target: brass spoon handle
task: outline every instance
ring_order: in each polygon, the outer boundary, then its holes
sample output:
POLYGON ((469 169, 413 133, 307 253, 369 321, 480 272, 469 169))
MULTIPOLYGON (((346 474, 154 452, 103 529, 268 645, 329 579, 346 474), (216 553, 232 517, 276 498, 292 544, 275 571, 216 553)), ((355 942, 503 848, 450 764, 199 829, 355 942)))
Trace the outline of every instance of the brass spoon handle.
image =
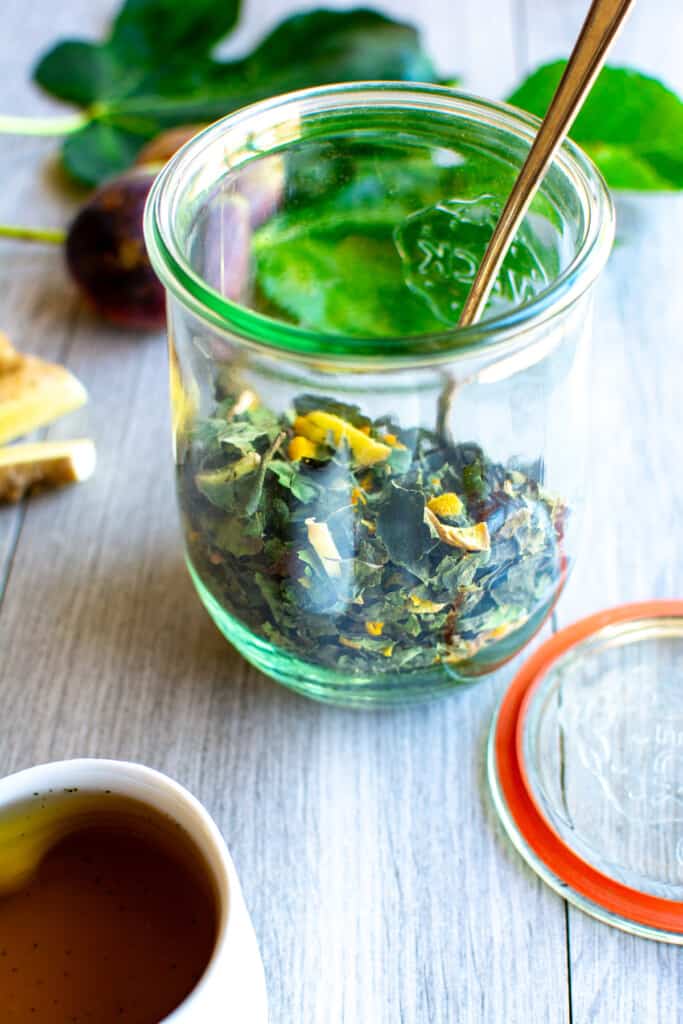
POLYGON ((592 4, 556 92, 502 212, 465 302, 458 324, 462 327, 472 324, 480 318, 509 247, 557 150, 567 135, 605 60, 608 52, 635 0, 593 0, 592 4))

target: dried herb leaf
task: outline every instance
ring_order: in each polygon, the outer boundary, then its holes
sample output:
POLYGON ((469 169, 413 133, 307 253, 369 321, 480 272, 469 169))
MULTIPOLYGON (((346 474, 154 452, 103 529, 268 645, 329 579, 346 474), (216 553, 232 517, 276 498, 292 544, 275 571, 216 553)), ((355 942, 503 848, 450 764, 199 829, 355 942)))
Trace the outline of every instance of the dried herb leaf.
POLYGON ((297 397, 293 410, 279 415, 262 406, 240 407, 230 398, 216 405, 216 414, 193 430, 180 482, 190 556, 203 581, 223 607, 262 638, 309 661, 351 674, 438 671, 438 663, 458 664, 475 658, 492 658, 501 647, 513 653, 523 636, 537 627, 556 594, 562 578, 561 540, 565 508, 530 475, 540 468, 506 470, 472 444, 450 445, 424 429, 403 430, 391 416, 372 421, 357 408, 322 396, 297 397), (318 413, 318 425, 347 423, 372 445, 389 447, 391 456, 370 466, 361 465, 349 442, 348 429, 329 429, 314 458, 292 459, 288 454, 298 418, 318 413), (433 511, 440 508, 446 523, 433 511))

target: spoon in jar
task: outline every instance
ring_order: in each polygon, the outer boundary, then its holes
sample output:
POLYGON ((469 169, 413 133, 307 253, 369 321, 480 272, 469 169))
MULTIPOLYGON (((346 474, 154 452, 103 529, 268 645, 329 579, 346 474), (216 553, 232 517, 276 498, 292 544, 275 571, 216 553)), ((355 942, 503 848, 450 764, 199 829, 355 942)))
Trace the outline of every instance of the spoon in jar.
POLYGON ((635 0, 593 0, 564 73, 498 221, 474 279, 458 322, 459 327, 470 326, 480 318, 511 243, 558 149, 564 140, 590 91, 611 47, 635 0))

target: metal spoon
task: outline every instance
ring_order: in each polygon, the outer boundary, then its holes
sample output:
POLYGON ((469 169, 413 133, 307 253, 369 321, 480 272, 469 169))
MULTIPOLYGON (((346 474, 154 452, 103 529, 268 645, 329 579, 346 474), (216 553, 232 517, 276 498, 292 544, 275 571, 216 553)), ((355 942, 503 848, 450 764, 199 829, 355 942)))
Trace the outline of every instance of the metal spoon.
POLYGON ((568 133, 589 92, 626 17, 636 0, 593 0, 562 78, 500 217, 473 282, 457 325, 463 327, 474 323, 480 318, 509 247, 559 147, 568 133))

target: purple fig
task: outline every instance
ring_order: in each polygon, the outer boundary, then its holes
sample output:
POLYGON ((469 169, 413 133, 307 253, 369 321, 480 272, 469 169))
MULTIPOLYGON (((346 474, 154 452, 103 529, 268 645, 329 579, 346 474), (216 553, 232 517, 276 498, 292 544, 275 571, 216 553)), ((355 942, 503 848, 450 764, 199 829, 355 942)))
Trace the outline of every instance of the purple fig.
POLYGON ((124 327, 143 329, 159 329, 165 323, 165 290, 155 274, 148 259, 143 236, 143 210, 157 169, 139 167, 106 183, 98 189, 82 208, 68 230, 66 241, 66 260, 70 273, 94 309, 105 318, 124 327))
POLYGON ((248 304, 251 275, 251 230, 249 204, 241 194, 234 193, 214 200, 205 212, 202 224, 198 229, 194 247, 197 254, 193 262, 204 279, 211 287, 232 301, 248 304))
POLYGON ((282 155, 273 154, 248 163, 235 172, 234 187, 238 193, 246 199, 249 209, 251 227, 257 228, 266 222, 278 209, 283 198, 285 189, 285 164, 282 155))
MULTIPOLYGON (((285 160, 280 154, 271 154, 251 162, 236 170, 231 179, 231 187, 246 199, 249 204, 251 226, 255 228, 264 223, 278 208, 283 197, 285 181, 285 160)), ((140 152, 136 161, 137 165, 164 164, 188 141, 207 125, 189 124, 164 131, 147 143, 140 152)))
MULTIPOLYGON (((156 163, 136 167, 102 185, 83 206, 66 233, 57 230, 0 225, 0 236, 65 245, 66 262, 71 275, 86 299, 96 312, 104 318, 125 328, 157 330, 163 327, 165 320, 165 290, 152 268, 144 242, 143 217, 146 200, 160 165, 156 163)), ((280 206, 285 190, 284 162, 279 155, 271 155, 244 166, 231 175, 223 190, 208 203, 197 225, 190 258, 197 270, 214 289, 234 301, 249 304, 251 288, 251 233, 272 216, 280 206)), ((156 140, 168 149, 173 140, 156 140)))

